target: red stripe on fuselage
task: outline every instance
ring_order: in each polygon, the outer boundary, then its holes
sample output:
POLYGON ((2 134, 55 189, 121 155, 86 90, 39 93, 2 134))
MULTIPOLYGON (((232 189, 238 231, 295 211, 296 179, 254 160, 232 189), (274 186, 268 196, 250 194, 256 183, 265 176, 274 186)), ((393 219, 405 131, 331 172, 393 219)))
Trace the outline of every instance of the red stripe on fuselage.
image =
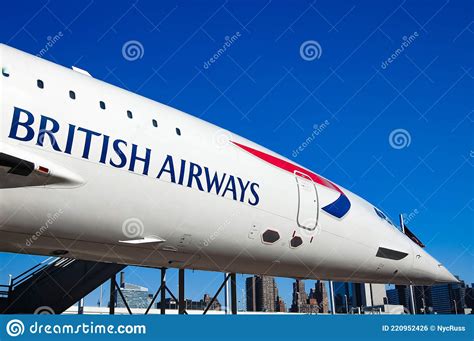
POLYGON ((334 190, 344 195, 341 189, 331 182, 314 173, 296 165, 292 163, 263 152, 241 144, 233 141, 230 141, 235 145, 253 155, 281 169, 291 173, 299 172, 311 178, 314 182, 326 187, 334 190))

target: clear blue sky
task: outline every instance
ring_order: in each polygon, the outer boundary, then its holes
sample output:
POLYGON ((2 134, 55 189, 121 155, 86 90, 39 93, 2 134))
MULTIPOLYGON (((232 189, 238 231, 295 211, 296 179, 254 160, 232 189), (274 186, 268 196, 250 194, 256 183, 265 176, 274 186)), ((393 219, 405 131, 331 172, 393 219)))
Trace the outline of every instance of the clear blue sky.
MULTIPOLYGON (((37 55, 55 35, 57 40, 43 57, 66 66, 75 65, 87 70, 95 77, 198 116, 261 144, 306 166, 367 199, 382 209, 396 221, 400 211, 410 216, 409 225, 427 246, 427 250, 463 279, 474 283, 473 254, 474 133, 473 78, 474 44, 473 3, 468 1, 317 1, 241 1, 115 2, 86 1, 64 2, 57 1, 7 2, 3 4, 0 25, 0 41, 37 55), (130 61, 122 55, 122 46, 132 40, 138 41, 145 51, 138 60, 130 61), (316 140, 297 155, 293 152, 312 134, 314 125, 327 121, 316 140), (410 143, 394 149, 389 142, 390 133, 402 128, 410 143), (311 54, 302 59, 300 47, 306 41, 317 41, 319 56, 310 62, 311 54), (224 54, 208 67, 203 66, 233 34, 238 36, 224 54)), ((218 289, 220 274, 195 272, 188 277, 188 295, 194 299, 218 289)), ((0 254, 0 279, 6 283, 8 273, 17 274, 38 261, 38 257, 0 254)), ((133 268, 127 271, 129 281, 156 290, 159 271, 133 268)), ((279 280, 280 290, 288 306, 291 302, 291 280, 279 280)), ((172 287, 176 287, 176 274, 171 270, 172 287)), ((93 305, 98 297, 96 293, 86 302, 93 305)), ((239 290, 243 288, 243 277, 239 277, 239 290)))

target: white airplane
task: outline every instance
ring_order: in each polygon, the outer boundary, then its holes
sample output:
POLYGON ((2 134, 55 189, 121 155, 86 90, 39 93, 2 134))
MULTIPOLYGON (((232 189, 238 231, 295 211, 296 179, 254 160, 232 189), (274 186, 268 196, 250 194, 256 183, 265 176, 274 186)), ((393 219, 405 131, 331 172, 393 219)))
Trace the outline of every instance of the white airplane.
POLYGON ((431 284, 458 281, 444 266, 397 229, 381 211, 360 197, 307 169, 255 143, 185 113, 95 79, 85 71, 76 68, 72 70, 0 44, 0 109, 0 251, 41 255, 53 255, 85 260, 151 267, 168 267, 301 278, 359 282, 406 284, 431 284))

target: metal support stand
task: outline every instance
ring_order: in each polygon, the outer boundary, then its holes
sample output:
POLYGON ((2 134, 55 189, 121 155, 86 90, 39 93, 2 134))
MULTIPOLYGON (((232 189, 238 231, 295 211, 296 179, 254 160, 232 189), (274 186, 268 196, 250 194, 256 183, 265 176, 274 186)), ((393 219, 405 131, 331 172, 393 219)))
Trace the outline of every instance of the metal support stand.
POLYGON ((109 305, 109 313, 110 315, 114 315, 115 313, 115 303, 116 299, 115 294, 115 284, 116 280, 115 279, 115 275, 112 275, 110 281, 110 286, 109 305))
POLYGON ((236 275, 237 274, 234 273, 230 274, 231 284, 231 304, 232 314, 237 314, 237 298, 236 279, 236 275))
POLYGON ((173 299, 178 303, 179 314, 188 314, 185 308, 185 304, 184 277, 184 269, 179 269, 179 301, 175 296, 169 289, 166 285, 166 268, 161 268, 161 282, 159 287, 157 291, 153 297, 146 311, 145 310, 145 315, 147 315, 152 307, 158 296, 161 294, 160 307, 160 314, 166 314, 166 292, 168 292, 173 299))
POLYGON ((160 313, 162 314, 166 314, 166 306, 165 308, 166 294, 165 290, 166 284, 166 268, 161 268, 161 296, 160 313))
POLYGON ((230 314, 229 295, 229 282, 227 276, 231 275, 228 273, 224 273, 225 286, 224 287, 224 303, 225 315, 230 314))
POLYGON ((78 315, 80 315, 84 314, 84 298, 83 298, 79 300, 78 305, 78 315))
POLYGON ((414 296, 413 287, 412 285, 409 285, 410 299, 410 308, 413 315, 417 314, 416 313, 415 306, 414 296))
POLYGON ((231 275, 229 273, 225 278, 223 282, 222 283, 214 296, 211 300, 208 305, 205 309, 203 313, 204 316, 212 306, 215 301, 222 290, 226 284, 229 279, 231 275))
MULTIPOLYGON (((161 314, 166 314, 166 291, 178 304, 178 310, 179 314, 188 314, 186 310, 185 289, 185 269, 179 269, 179 300, 175 296, 166 285, 166 268, 161 268, 161 282, 159 287, 152 299, 144 314, 147 315, 160 294, 161 298, 160 311, 161 314)), ((213 305, 219 295, 224 287, 229 284, 229 278, 230 280, 230 306, 232 314, 237 314, 238 310, 237 296, 236 273, 226 274, 225 278, 214 296, 205 309, 203 314, 206 314, 213 305)), ((118 292, 126 307, 130 315, 132 315, 131 309, 119 285, 117 284, 115 274, 110 279, 110 297, 109 312, 111 315, 115 314, 115 305, 117 298, 117 292, 118 292)))
POLYGON ((331 312, 331 314, 335 315, 335 307, 334 292, 333 281, 329 281, 330 300, 331 312))
POLYGON ((179 286, 178 288, 179 292, 178 297, 179 295, 178 306, 178 313, 181 314, 185 314, 186 312, 185 308, 186 303, 185 300, 185 270, 183 269, 179 269, 179 286))

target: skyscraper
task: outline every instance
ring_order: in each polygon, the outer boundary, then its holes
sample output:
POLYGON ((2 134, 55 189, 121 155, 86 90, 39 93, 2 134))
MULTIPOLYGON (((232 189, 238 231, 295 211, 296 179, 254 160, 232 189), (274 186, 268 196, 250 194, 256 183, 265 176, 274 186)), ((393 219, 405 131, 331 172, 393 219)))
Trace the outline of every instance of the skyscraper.
POLYGON ((429 286, 414 286, 413 289, 415 304, 415 310, 417 314, 427 314, 432 313, 432 294, 431 287, 429 286))
POLYGON ((467 286, 466 287, 466 292, 465 303, 467 308, 470 308, 474 310, 474 283, 471 283, 471 287, 467 286))
POLYGON ((339 282, 334 282, 335 307, 336 313, 350 313, 353 308, 358 308, 374 306, 383 305, 387 299, 387 296, 384 284, 359 283, 339 282))
MULTIPOLYGON (((120 289, 127 303, 130 308, 140 308, 144 309, 147 308, 151 300, 149 293, 147 288, 125 282, 125 276, 124 272, 120 272, 120 289)), ((116 307, 122 307, 122 308, 126 306, 121 296, 118 292, 117 288, 115 293, 116 301, 116 307)))
POLYGON ((286 306, 284 300, 279 296, 277 297, 276 308, 276 312, 286 312, 286 306))
POLYGON ((327 291, 326 284, 324 281, 320 281, 318 280, 315 285, 314 296, 317 302, 319 309, 319 313, 328 313, 329 311, 329 307, 327 291))
POLYGON ((466 296, 466 286, 463 280, 458 283, 449 283, 436 285, 431 288, 431 293, 433 308, 434 312, 441 314, 450 314, 452 313, 463 314, 466 306, 465 298, 466 296))
POLYGON ((387 291, 388 303, 392 305, 400 305, 404 306, 406 312, 410 310, 410 296, 409 289, 407 286, 401 285, 396 285, 394 289, 391 289, 387 291))
POLYGON ((257 299, 256 284, 257 276, 254 276, 246 278, 246 305, 247 311, 258 311, 257 308, 257 299))
MULTIPOLYGON (((469 307, 468 304, 470 299, 469 294, 470 294, 469 287, 465 285, 464 280, 459 283, 448 283, 431 286, 414 286, 413 289, 415 305, 415 310, 417 314, 428 314, 432 313, 445 314, 457 313, 460 314, 464 313, 464 308, 469 307)), ((406 310, 410 310, 410 296, 409 287, 400 285, 394 287, 396 288, 387 291, 388 300, 390 304, 399 304, 404 306, 406 310)))
POLYGON ((315 314, 320 311, 319 304, 316 298, 316 290, 311 289, 310 296, 309 298, 305 290, 305 286, 304 281, 296 279, 293 285, 293 296, 292 305, 290 311, 293 312, 311 314, 315 314))
POLYGON ((285 309, 284 301, 278 296, 278 290, 274 278, 269 276, 257 275, 257 276, 247 277, 246 282, 247 311, 255 311, 270 312, 281 311, 282 307, 285 309))

